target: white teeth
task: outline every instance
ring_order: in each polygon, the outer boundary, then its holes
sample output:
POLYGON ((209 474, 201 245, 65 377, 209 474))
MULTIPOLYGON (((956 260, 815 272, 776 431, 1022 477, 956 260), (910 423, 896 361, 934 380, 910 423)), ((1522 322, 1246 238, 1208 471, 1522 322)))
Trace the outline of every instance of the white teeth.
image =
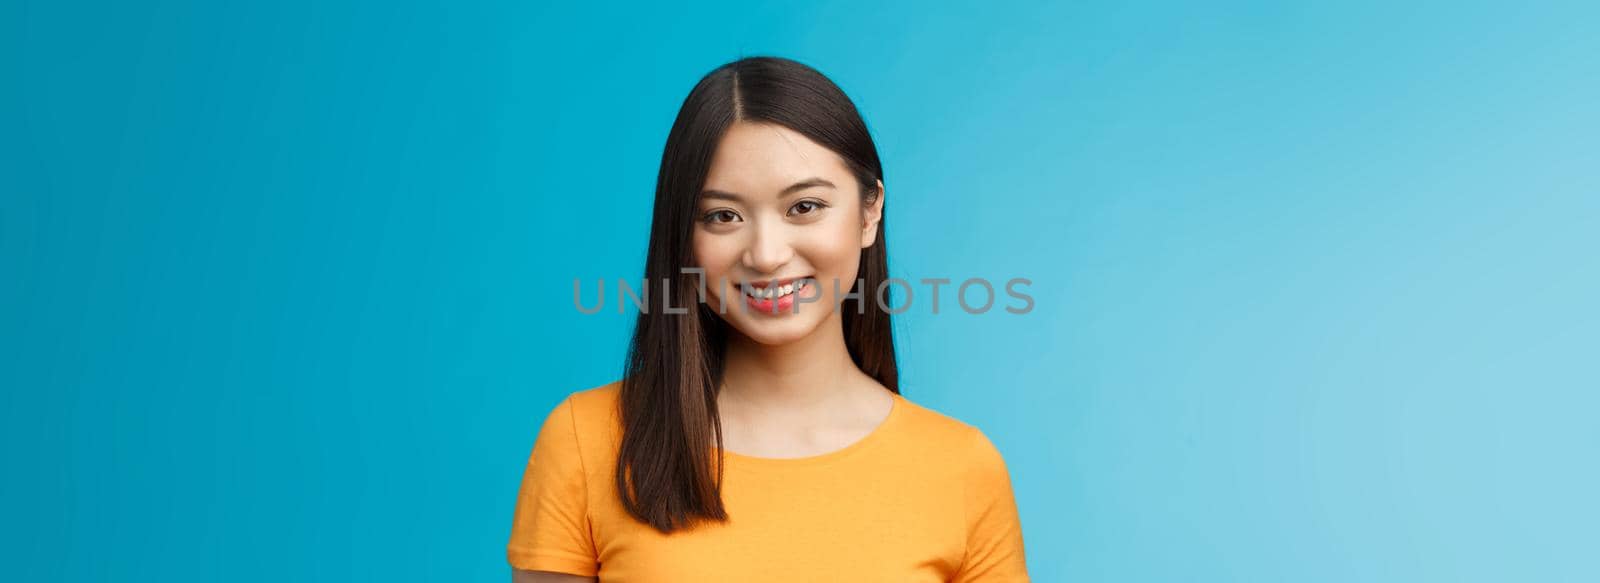
POLYGON ((781 286, 773 287, 758 288, 751 286, 746 286, 743 291, 750 296, 759 299, 770 299, 791 294, 797 289, 797 284, 792 283, 781 286))

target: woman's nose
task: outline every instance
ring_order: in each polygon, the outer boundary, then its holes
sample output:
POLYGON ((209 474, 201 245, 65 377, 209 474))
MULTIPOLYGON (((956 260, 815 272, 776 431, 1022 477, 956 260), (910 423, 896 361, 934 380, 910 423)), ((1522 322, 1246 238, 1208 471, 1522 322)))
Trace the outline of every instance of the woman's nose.
POLYGON ((743 259, 746 268, 755 273, 762 274, 779 275, 779 269, 790 261, 793 254, 793 249, 787 232, 782 227, 758 227, 754 229, 743 259))

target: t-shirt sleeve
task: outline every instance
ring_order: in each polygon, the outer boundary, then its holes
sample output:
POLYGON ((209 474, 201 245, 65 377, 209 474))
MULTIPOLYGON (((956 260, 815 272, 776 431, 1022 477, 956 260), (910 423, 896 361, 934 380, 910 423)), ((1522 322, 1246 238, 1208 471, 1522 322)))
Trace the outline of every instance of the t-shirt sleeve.
POLYGON ((587 503, 587 480, 578 444, 578 435, 571 395, 546 416, 538 435, 523 476, 514 513, 513 526, 508 546, 508 562, 517 569, 550 571, 593 577, 598 571, 597 556, 592 538, 587 503))
POLYGON ((965 558, 953 581, 959 583, 1028 581, 1020 520, 1007 467, 999 451, 980 430, 974 429, 968 459, 965 490, 965 508, 968 533, 965 558))

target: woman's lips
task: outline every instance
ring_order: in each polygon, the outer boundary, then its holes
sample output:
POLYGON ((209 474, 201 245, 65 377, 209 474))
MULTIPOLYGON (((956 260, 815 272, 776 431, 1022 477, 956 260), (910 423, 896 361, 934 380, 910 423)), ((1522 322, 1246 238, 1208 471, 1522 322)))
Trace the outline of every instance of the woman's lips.
MULTIPOLYGON (((769 298, 760 298, 752 296, 747 293, 742 293, 747 303, 753 310, 763 313, 784 313, 790 311, 794 304, 795 300, 800 294, 809 292, 813 287, 814 282, 809 278, 794 278, 788 281, 797 282, 794 288, 790 293, 769 298)), ((787 283, 781 283, 776 288, 781 288, 787 283)))

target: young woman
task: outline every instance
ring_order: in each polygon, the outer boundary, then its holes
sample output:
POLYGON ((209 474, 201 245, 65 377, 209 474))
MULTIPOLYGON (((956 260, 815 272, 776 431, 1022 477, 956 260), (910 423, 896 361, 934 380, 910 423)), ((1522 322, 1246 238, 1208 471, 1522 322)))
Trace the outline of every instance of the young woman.
POLYGON ((866 125, 847 96, 820 72, 791 60, 760 57, 724 64, 701 79, 685 100, 667 139, 658 180, 646 267, 648 305, 640 312, 622 380, 572 393, 544 419, 521 485, 507 554, 516 581, 697 582, 738 581, 1027 581, 1023 541, 1008 471, 1000 454, 980 430, 908 400, 899 391, 890 320, 878 290, 888 277, 883 218, 885 195, 879 158, 866 125))

